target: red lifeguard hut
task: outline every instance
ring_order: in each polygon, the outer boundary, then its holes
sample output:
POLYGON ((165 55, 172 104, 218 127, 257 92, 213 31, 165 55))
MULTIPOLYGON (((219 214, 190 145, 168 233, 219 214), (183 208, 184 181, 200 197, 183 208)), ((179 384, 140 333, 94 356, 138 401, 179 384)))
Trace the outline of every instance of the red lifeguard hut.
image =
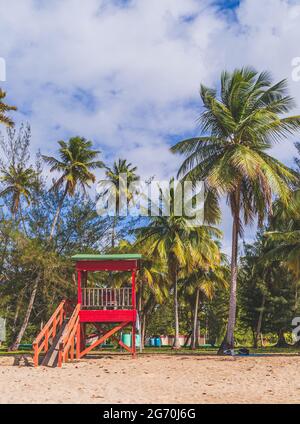
POLYGON ((136 298, 136 273, 139 268, 141 254, 110 254, 106 255, 84 254, 79 254, 72 257, 76 265, 78 289, 77 304, 72 312, 70 301, 63 300, 33 343, 35 367, 39 362, 39 354, 44 351, 45 355, 42 365, 60 365, 69 359, 79 359, 107 340, 111 338, 135 357, 136 353, 136 323, 137 319, 136 298), (131 276, 131 283, 126 277, 125 285, 118 288, 108 287, 90 287, 88 277, 90 273, 94 273, 99 271, 118 272, 129 272, 131 276), (131 346, 126 346, 116 334, 127 327, 131 327, 132 341, 131 346), (85 331, 89 323, 95 331, 89 334, 85 331))

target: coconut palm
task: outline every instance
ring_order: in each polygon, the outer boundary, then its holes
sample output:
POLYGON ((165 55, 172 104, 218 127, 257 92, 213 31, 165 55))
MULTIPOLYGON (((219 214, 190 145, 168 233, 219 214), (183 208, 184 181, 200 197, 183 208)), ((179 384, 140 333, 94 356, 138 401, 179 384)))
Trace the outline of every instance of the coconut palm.
POLYGON ((90 185, 90 183, 95 182, 95 176, 91 171, 104 166, 103 161, 95 160, 100 152, 92 149, 92 142, 82 137, 72 137, 67 142, 63 141, 59 141, 59 159, 43 155, 44 160, 50 167, 50 172, 57 172, 61 175, 55 180, 51 190, 57 191, 63 187, 61 198, 60 198, 51 228, 49 240, 53 238, 55 229, 57 224, 64 201, 67 195, 74 196, 77 188, 81 188, 85 194, 86 190, 90 185))
POLYGON ((210 267, 205 269, 200 267, 183 279, 183 288, 188 294, 192 294, 194 302, 193 323, 191 348, 195 350, 197 341, 197 335, 198 313, 201 294, 209 300, 213 298, 215 291, 218 287, 225 289, 228 287, 227 277, 228 269, 225 265, 220 265, 220 254, 218 253, 210 267))
POLYGON ((12 214, 14 218, 21 206, 22 199, 24 199, 27 203, 29 205, 32 199, 33 192, 37 187, 38 181, 37 177, 38 177, 37 173, 32 167, 26 168, 21 164, 15 165, 17 166, 11 165, 6 169, 2 169, 2 175, 0 178, 1 184, 2 182, 3 189, 0 193, 0 197, 11 196, 11 202, 10 209, 12 214))
POLYGON ((6 96, 6 92, 5 92, 0 89, 0 123, 1 123, 9 127, 13 127, 14 125, 14 123, 12 119, 7 116, 7 112, 11 111, 15 111, 18 109, 14 106, 10 106, 5 103, 4 103, 3 99, 4 100, 6 96))
POLYGON ((117 221, 119 216, 121 212, 122 206, 120 203, 121 195, 122 190, 124 197, 128 204, 133 201, 134 192, 130 188, 130 186, 139 180, 139 176, 136 173, 137 167, 132 166, 132 164, 123 159, 118 159, 120 160, 114 162, 113 166, 111 168, 107 166, 105 167, 106 171, 106 180, 100 181, 99 186, 103 188, 102 196, 114 196, 115 206, 115 215, 112 224, 111 245, 113 249, 115 247, 116 229, 117 221), (114 187, 114 191, 110 190, 112 184, 114 187))
POLYGON ((161 204, 157 209, 156 217, 151 215, 149 225, 141 227, 136 230, 141 245, 146 242, 148 247, 148 253, 163 260, 166 264, 167 268, 168 279, 173 288, 174 304, 174 314, 175 328, 174 349, 180 349, 179 334, 178 279, 182 268, 187 272, 191 272, 196 265, 205 267, 212 262, 218 251, 218 247, 211 237, 216 236, 220 236, 220 232, 216 229, 212 227, 204 225, 197 226, 191 225, 191 218, 184 216, 176 216, 174 207, 176 200, 176 195, 177 187, 174 187, 174 182, 170 181, 170 191, 163 193, 161 191, 161 204))
POLYGON ((266 216, 272 212, 272 200, 274 195, 278 195, 286 206, 290 197, 290 183, 296 180, 295 173, 267 153, 275 142, 285 139, 300 129, 300 116, 285 116, 294 106, 293 99, 287 95, 287 84, 285 79, 274 85, 268 72, 258 73, 250 68, 243 68, 232 73, 223 72, 221 76, 221 91, 219 97, 216 90, 201 85, 200 94, 204 109, 199 118, 199 122, 203 136, 181 141, 172 148, 173 152, 184 154, 186 157, 178 173, 186 179, 203 180, 207 191, 212 190, 216 196, 225 195, 230 206, 233 220, 232 233, 231 274, 230 303, 226 337, 220 350, 234 347, 234 332, 236 316, 238 241, 243 232, 243 224, 251 223, 257 217, 261 226, 266 216))

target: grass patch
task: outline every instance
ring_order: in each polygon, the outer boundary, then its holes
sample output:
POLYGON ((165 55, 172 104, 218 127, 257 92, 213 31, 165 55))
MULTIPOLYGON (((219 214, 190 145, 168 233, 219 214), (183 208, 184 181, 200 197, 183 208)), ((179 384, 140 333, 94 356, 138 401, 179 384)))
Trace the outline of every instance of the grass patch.
MULTIPOLYGON (((217 355, 218 347, 204 346, 206 347, 200 347, 194 350, 187 347, 183 347, 180 349, 176 350, 171 347, 167 346, 161 347, 145 347, 141 354, 166 355, 217 355)), ((300 353, 300 349, 292 346, 285 348, 278 348, 270 346, 271 347, 258 348, 256 349, 249 347, 250 354, 269 355, 295 355, 300 353)), ((96 354, 117 354, 124 353, 128 354, 126 351, 118 347, 106 347, 108 348, 96 350, 91 352, 92 355, 96 354)), ((33 354, 33 351, 28 349, 21 349, 13 352, 9 351, 3 346, 0 350, 0 356, 33 354)), ((137 348, 137 353, 140 354, 139 348, 137 348)))

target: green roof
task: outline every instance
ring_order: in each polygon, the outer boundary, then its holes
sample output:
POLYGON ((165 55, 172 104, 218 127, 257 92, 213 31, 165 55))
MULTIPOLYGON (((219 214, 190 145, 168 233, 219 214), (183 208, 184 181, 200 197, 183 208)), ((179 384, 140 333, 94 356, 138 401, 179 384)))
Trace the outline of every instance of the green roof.
POLYGON ((71 259, 75 261, 87 261, 92 260, 96 261, 107 260, 139 260, 143 257, 142 256, 141 254, 103 254, 105 255, 97 254, 78 254, 71 257, 71 259))

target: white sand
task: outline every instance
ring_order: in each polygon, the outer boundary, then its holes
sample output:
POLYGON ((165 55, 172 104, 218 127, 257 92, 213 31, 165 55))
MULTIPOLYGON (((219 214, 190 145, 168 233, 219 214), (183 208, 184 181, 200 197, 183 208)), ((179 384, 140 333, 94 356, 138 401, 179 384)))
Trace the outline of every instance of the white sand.
POLYGON ((87 358, 78 362, 65 364, 62 369, 41 367, 35 368, 23 365, 13 366, 13 357, 0 357, 0 403, 300 403, 300 357, 295 356, 251 357, 238 358, 205 356, 143 355, 134 360, 124 355, 102 355, 95 359, 87 358))

